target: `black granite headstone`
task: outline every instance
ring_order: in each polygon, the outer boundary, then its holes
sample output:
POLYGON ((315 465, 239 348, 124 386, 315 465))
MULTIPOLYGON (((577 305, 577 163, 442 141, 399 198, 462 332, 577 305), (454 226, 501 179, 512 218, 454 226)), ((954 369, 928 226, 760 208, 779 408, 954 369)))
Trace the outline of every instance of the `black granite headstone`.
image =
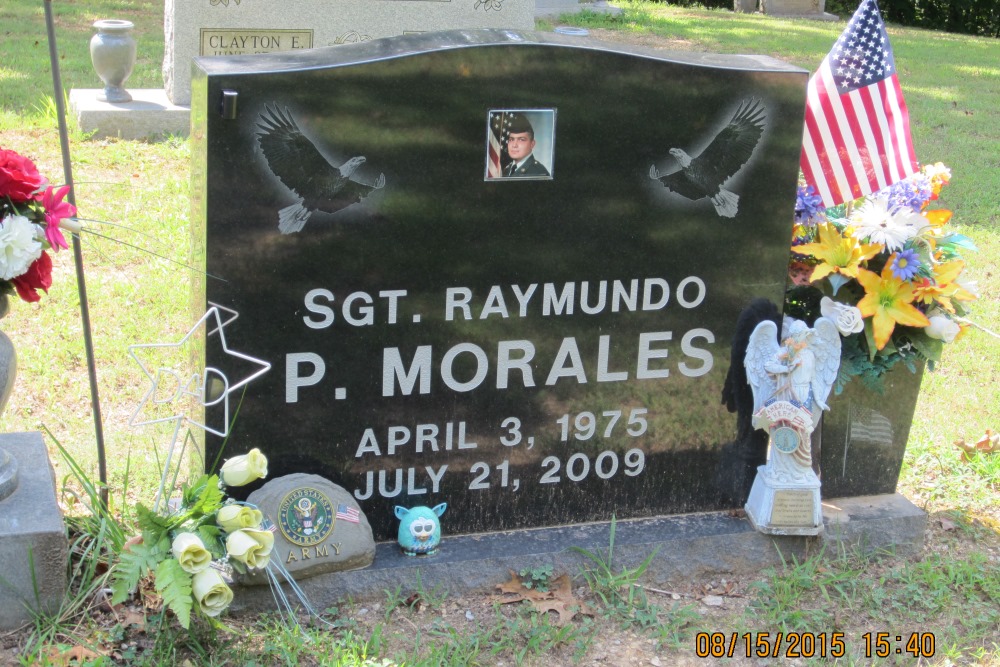
MULTIPOLYGON (((719 402, 737 319, 754 296, 780 304, 784 293, 807 73, 765 57, 647 53, 555 35, 485 31, 415 35, 308 52, 197 60, 192 108, 195 161, 195 250, 209 277, 196 295, 196 307, 210 301, 240 313, 226 333, 231 348, 272 362, 272 371, 248 386, 226 446, 226 456, 257 446, 269 456, 272 474, 315 472, 350 490, 370 520, 377 540, 395 536, 394 505, 449 505, 442 521, 445 535, 716 509, 741 504, 718 471, 723 446, 737 438, 736 418, 719 402)), ((232 374, 231 358, 209 347, 206 364, 232 374)), ((224 440, 209 435, 206 460, 214 462, 224 440)))

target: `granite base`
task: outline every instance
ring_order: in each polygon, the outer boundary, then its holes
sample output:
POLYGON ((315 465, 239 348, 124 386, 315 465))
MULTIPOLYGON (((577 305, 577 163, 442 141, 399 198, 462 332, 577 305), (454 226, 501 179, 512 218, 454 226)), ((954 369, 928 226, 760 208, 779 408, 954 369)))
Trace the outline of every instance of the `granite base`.
POLYGON ((10 630, 32 621, 32 611, 55 612, 59 607, 65 595, 68 546, 64 522, 56 500, 55 480, 48 454, 40 433, 31 432, 0 435, 0 446, 17 460, 17 489, 0 503, 0 562, 3 566, 0 576, 0 630, 10 630))
POLYGON ((163 90, 151 89, 130 89, 133 100, 127 103, 112 103, 99 101, 96 96, 104 91, 100 89, 73 89, 70 93, 70 111, 77 119, 80 129, 87 133, 93 132, 93 138, 117 137, 124 139, 160 139, 172 135, 188 136, 190 129, 190 108, 171 104, 163 90))
MULTIPOLYGON (((731 512, 716 512, 617 522, 614 557, 615 567, 636 567, 655 551, 643 583, 663 587, 714 574, 754 573, 789 558, 824 553, 833 557, 846 551, 873 552, 890 549, 900 554, 919 552, 923 544, 926 514, 899 494, 826 500, 823 504, 824 533, 817 537, 763 535, 755 531, 748 520, 731 512)), ((318 609, 333 606, 346 597, 362 600, 383 597, 385 589, 439 588, 452 594, 484 592, 509 579, 509 571, 551 565, 556 573, 578 573, 590 562, 572 547, 605 553, 610 539, 610 523, 594 523, 574 526, 450 537, 446 535, 437 556, 418 558, 404 556, 394 542, 377 544, 375 564, 368 569, 322 575, 300 582, 311 604, 318 609)), ((267 587, 239 588, 232 607, 234 614, 273 609, 274 601, 267 587)))

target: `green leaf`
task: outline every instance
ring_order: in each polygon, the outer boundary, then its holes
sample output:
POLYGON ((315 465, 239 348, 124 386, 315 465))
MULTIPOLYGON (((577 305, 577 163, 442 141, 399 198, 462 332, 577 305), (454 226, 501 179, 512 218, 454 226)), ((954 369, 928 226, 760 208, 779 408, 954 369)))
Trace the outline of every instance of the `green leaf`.
POLYGON ((211 525, 202 525, 197 528, 196 533, 206 547, 212 554, 214 558, 222 558, 225 554, 224 544, 222 540, 222 532, 217 526, 211 525))
POLYGON ((182 489, 182 502, 185 507, 192 507, 195 503, 205 485, 207 484, 209 475, 203 475, 190 484, 185 484, 182 489))
POLYGON ((141 580, 145 576, 157 565, 161 557, 158 550, 151 549, 144 544, 139 544, 130 547, 128 551, 123 551, 120 555, 120 561, 115 567, 112 576, 112 587, 113 593, 112 604, 119 604, 125 601, 141 580))
POLYGON ((218 477, 214 475, 207 477, 206 482, 199 495, 197 501, 192 508, 194 512, 206 515, 214 513, 220 508, 225 497, 218 484, 218 477))
POLYGON ((926 359, 935 361, 939 361, 943 350, 944 344, 942 340, 932 338, 922 331, 914 331, 907 334, 908 338, 918 352, 926 359))
POLYGON ((190 620, 193 603, 192 590, 192 576, 183 570, 177 560, 173 558, 169 558, 162 561, 157 565, 155 573, 155 586, 158 593, 162 596, 165 606, 171 610, 177 617, 182 627, 188 629, 190 625, 190 620))
POLYGON ((170 520, 155 513, 141 504, 137 504, 136 509, 136 516, 138 525, 143 535, 144 543, 150 545, 154 545, 160 542, 163 537, 166 536, 171 526, 170 520))

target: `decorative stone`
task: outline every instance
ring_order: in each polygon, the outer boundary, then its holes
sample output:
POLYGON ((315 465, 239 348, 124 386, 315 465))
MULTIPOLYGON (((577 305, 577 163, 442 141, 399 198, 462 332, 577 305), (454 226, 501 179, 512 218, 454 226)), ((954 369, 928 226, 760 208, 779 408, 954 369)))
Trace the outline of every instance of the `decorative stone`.
MULTIPOLYGON (((375 546, 368 520, 356 502, 346 490, 322 477, 310 474, 290 474, 270 480, 250 495, 247 501, 260 509, 266 518, 274 524, 275 540, 271 558, 280 562, 297 581, 302 579, 325 573, 358 569, 371 565, 375 555, 375 546)), ((267 583, 263 574, 255 573, 242 578, 245 583, 256 584, 267 583)))
POLYGON ((32 610, 53 612, 59 608, 65 592, 68 545, 64 523, 57 503, 53 470, 40 432, 0 434, 0 446, 16 459, 19 465, 16 489, 0 503, 0 563, 4 564, 0 577, 0 630, 13 629, 32 620, 32 610))
POLYGON ((98 75, 105 85, 103 92, 98 95, 97 100, 112 103, 126 103, 132 101, 132 96, 124 89, 124 84, 131 74, 135 65, 137 50, 136 43, 131 33, 135 25, 129 21, 113 19, 97 20, 92 26, 98 31, 92 38, 90 44, 90 52, 93 65, 98 75))

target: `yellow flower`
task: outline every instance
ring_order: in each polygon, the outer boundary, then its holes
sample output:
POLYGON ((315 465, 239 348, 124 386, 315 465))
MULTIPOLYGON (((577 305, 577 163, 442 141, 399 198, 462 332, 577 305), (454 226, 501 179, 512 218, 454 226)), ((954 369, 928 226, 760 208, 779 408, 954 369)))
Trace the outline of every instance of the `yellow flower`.
POLYGON ((226 584, 219 573, 215 569, 209 568, 194 575, 192 582, 192 593, 199 606, 200 610, 207 616, 216 617, 229 606, 233 599, 233 592, 226 584))
POLYGON ((231 533, 226 542, 226 550, 231 558, 240 562, 251 568, 262 568, 267 565, 274 542, 274 534, 268 530, 244 529, 231 533))
POLYGON ((236 487, 243 486, 256 480, 267 476, 267 458, 255 447, 244 455, 236 456, 225 461, 220 470, 220 477, 226 485, 236 487))
POLYGON ((820 241, 792 247, 792 251, 797 254, 810 255, 822 261, 814 269, 810 279, 814 282, 834 273, 856 278, 862 261, 872 258, 880 252, 881 248, 878 244, 862 244, 853 236, 844 236, 833 224, 824 223, 818 226, 820 241))
POLYGON ((955 309, 951 302, 952 299, 963 301, 971 301, 976 299, 976 295, 972 293, 956 281, 964 268, 965 264, 963 260, 957 259, 941 264, 937 264, 933 266, 934 277, 933 281, 926 279, 914 289, 916 301, 929 305, 936 302, 949 312, 954 313, 955 309))
POLYGON ((216 516, 217 525, 227 532, 231 532, 242 529, 249 528, 259 528, 263 518, 262 511, 242 505, 232 504, 220 508, 216 516))
POLYGON ((950 181, 951 175, 951 171, 942 162, 938 162, 932 165, 925 165, 922 170, 931 183, 932 192, 935 198, 940 192, 942 186, 950 181))
POLYGON ((896 324, 918 327, 926 327, 929 323, 927 317, 911 303, 915 300, 914 285, 894 277, 891 270, 892 258, 890 258, 882 272, 881 276, 865 269, 859 269, 857 279, 867 292, 857 305, 864 317, 872 317, 872 322, 876 347, 880 350, 887 344, 896 324))
POLYGON ((212 561, 212 555, 206 548, 198 536, 188 531, 177 535, 172 542, 171 548, 174 557, 178 562, 183 570, 191 574, 195 574, 208 568, 212 561))

